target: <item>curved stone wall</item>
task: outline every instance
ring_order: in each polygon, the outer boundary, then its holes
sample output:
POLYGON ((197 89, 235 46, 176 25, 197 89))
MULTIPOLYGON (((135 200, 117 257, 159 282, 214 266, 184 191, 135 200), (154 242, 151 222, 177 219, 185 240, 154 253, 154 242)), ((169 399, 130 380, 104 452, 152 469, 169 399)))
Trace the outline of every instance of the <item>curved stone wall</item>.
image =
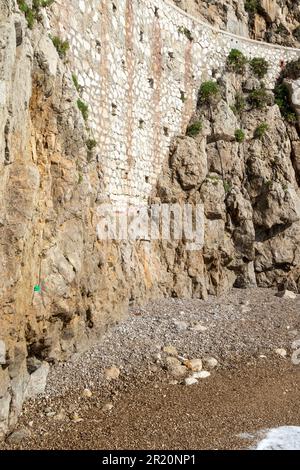
POLYGON ((89 125, 98 143, 98 158, 103 170, 106 196, 115 202, 127 202, 138 204, 146 200, 161 170, 162 163, 168 154, 170 143, 174 136, 184 132, 194 110, 198 91, 201 82, 213 76, 219 78, 231 48, 238 48, 249 57, 265 57, 271 65, 265 86, 272 89, 284 63, 300 56, 300 50, 271 45, 236 36, 216 29, 190 16, 166 0, 162 1, 152 0, 73 0, 69 2, 57 0, 51 21, 60 36, 70 42, 69 60, 71 68, 83 89, 82 98, 89 106, 89 125))

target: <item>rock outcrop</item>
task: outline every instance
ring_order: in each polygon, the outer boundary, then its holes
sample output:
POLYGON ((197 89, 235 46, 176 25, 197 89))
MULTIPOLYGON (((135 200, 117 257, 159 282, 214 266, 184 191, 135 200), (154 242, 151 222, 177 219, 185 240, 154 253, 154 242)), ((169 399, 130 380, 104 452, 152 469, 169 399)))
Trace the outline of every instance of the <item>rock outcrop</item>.
MULTIPOLYGON (((299 137, 297 127, 284 119, 272 93, 264 103, 253 105, 249 99, 253 91, 260 88, 260 81, 254 80, 250 67, 242 75, 227 71, 219 82, 220 92, 219 103, 199 105, 190 124, 202 122, 202 130, 195 136, 179 137, 174 143, 170 158, 158 183, 157 194, 163 202, 181 201, 185 203, 203 203, 205 214, 205 246, 200 258, 192 261, 202 273, 198 272, 202 291, 215 294, 234 285, 240 287, 255 285, 266 287, 282 285, 300 292, 300 279, 299 274, 300 252, 299 244, 300 228, 299 153, 299 137), (239 142, 235 132, 242 132, 242 138, 239 142), (240 105, 237 109, 237 99, 240 105)), ((298 81, 291 81, 291 101, 297 111, 298 104, 296 95, 298 81)), ((193 271, 188 264, 184 272, 193 271)), ((193 285, 198 285, 194 278, 193 285)))
POLYGON ((292 0, 219 0, 213 1, 191 0, 173 0, 174 4, 191 14, 199 16, 213 25, 220 28, 236 34, 277 44, 294 47, 300 47, 300 7, 299 3, 292 0))

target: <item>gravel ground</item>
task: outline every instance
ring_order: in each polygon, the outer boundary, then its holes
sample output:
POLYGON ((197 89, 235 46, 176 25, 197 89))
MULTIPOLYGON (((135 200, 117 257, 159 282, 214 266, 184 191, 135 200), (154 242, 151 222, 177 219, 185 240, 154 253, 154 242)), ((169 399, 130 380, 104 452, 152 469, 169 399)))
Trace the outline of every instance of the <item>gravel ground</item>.
POLYGON ((168 299, 153 302, 143 307, 131 309, 129 317, 105 336, 100 344, 65 364, 58 364, 51 371, 45 396, 26 403, 19 425, 23 438, 3 445, 2 448, 34 449, 39 448, 62 449, 236 449, 253 445, 253 440, 246 441, 240 437, 242 432, 246 435, 271 427, 300 424, 299 392, 300 388, 300 366, 294 366, 290 359, 293 341, 300 339, 300 296, 295 300, 279 299, 272 290, 253 289, 249 290, 235 290, 219 298, 210 297, 208 301, 168 299), (176 379, 165 368, 167 355, 162 349, 167 346, 175 347, 182 362, 186 359, 201 359, 210 356, 218 360, 218 367, 210 371, 211 376, 192 386, 184 385, 184 378, 176 379), (107 368, 113 367, 113 374, 120 374, 117 379, 108 381, 106 377, 107 368), (276 351, 280 348, 286 350, 287 357, 283 358, 276 351))
POLYGON ((181 356, 189 358, 202 358, 206 356, 214 356, 222 367, 235 367, 239 362, 251 360, 265 354, 272 357, 276 348, 286 348, 290 351, 292 342, 300 337, 300 297, 296 300, 281 299, 275 296, 275 291, 259 289, 243 290, 236 289, 220 298, 210 297, 208 301, 192 300, 165 299, 150 303, 144 307, 132 309, 128 319, 110 331, 99 345, 82 355, 65 364, 61 364, 52 369, 47 390, 48 396, 57 396, 67 393, 71 389, 96 388, 104 382, 104 368, 115 365, 121 369, 121 375, 125 376, 135 374, 138 369, 152 366, 164 346, 173 345, 181 356), (198 325, 208 328, 205 332, 192 330, 198 325), (176 322, 185 322, 186 326, 180 323, 177 327, 176 322))

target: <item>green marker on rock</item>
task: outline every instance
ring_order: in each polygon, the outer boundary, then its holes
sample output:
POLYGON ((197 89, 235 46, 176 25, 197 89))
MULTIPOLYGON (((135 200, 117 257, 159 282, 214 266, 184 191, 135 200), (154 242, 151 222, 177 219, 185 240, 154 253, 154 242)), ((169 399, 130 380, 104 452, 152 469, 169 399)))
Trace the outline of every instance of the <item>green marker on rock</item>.
POLYGON ((34 292, 40 293, 41 292, 41 288, 40 285, 35 285, 34 288, 34 292))

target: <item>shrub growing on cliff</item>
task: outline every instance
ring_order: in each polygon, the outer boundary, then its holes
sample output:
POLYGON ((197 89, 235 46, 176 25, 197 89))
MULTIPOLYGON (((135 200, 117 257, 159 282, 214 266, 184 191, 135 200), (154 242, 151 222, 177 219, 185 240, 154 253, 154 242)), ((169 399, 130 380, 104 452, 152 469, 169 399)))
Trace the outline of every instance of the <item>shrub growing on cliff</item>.
POLYGON ((223 183, 225 194, 228 194, 232 189, 232 183, 229 181, 225 180, 223 183))
POLYGON ((216 100, 218 96, 220 93, 220 88, 218 84, 214 81, 206 81, 201 85, 198 96, 198 103, 201 104, 212 104, 214 100, 216 100))
POLYGON ((262 12, 262 8, 260 0, 245 0, 244 3, 245 10, 252 16, 253 16, 258 13, 260 13, 262 12))
POLYGON ((77 102, 78 109, 79 109, 81 113, 84 120, 87 121, 89 113, 88 110, 88 105, 85 103, 80 99, 78 99, 77 102))
POLYGON ((88 139, 86 142, 87 149, 91 152, 97 145, 97 141, 94 139, 88 139))
POLYGON ((279 107, 282 115, 289 123, 294 124, 297 122, 297 117, 292 106, 290 102, 290 96, 288 86, 283 83, 276 85, 274 92, 275 96, 275 102, 279 107))
POLYGON ((246 102, 243 94, 237 93, 235 97, 235 102, 233 106, 231 108, 235 115, 236 114, 240 114, 244 111, 246 104, 246 102))
POLYGON ((254 134, 254 138, 258 139, 262 139, 264 135, 265 135, 269 128, 269 125, 266 123, 262 123, 256 128, 254 134))
POLYGON ((192 124, 188 126, 186 133, 187 136, 192 137, 196 137, 201 131, 203 126, 201 121, 197 121, 192 124))
POLYGON ((181 27, 178 28, 178 32, 185 35, 188 40, 192 42, 193 41, 193 37, 191 31, 186 27, 181 26, 181 27))
POLYGON ((294 80, 296 80, 300 78, 300 57, 299 59, 287 63, 283 72, 283 78, 288 78, 294 80))
POLYGON ((252 70, 256 77, 263 79, 266 75, 268 72, 269 68, 269 64, 264 58, 260 58, 256 57, 258 58, 254 58, 250 61, 250 65, 252 70))
POLYGON ((242 52, 237 49, 232 49, 227 59, 227 63, 229 70, 231 70, 235 72, 240 74, 244 73, 246 64, 247 64, 247 59, 242 52))
POLYGON ((245 132, 241 129, 237 129, 235 132, 235 138, 236 142, 240 143, 244 142, 245 138, 245 132))
POLYGON ((267 106, 271 104, 271 98, 266 89, 262 84, 261 87, 251 92, 248 97, 248 101, 251 106, 255 108, 262 109, 267 106))
POLYGON ((300 41, 300 24, 293 32, 293 36, 299 41, 300 41))
POLYGON ((24 13, 29 28, 32 29, 36 20, 39 18, 40 10, 42 8, 44 8, 51 5, 55 1, 53 0, 33 0, 32 3, 32 7, 29 7, 26 1, 24 0, 17 0, 18 5, 20 10, 24 13))
POLYGON ((53 44, 57 51, 60 57, 60 58, 64 58, 66 56, 67 52, 69 49, 69 42, 65 40, 63 40, 57 36, 50 36, 51 40, 52 40, 53 44))
POLYGON ((77 77, 73 72, 72 76, 72 80, 75 87, 78 93, 80 93, 82 90, 82 88, 78 81, 78 78, 77 77))

